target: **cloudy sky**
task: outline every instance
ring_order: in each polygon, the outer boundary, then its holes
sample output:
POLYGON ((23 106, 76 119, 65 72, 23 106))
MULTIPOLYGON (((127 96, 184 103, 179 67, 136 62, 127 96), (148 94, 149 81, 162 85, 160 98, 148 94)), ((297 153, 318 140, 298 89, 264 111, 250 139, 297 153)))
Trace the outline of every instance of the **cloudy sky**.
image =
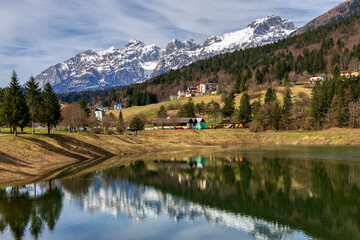
POLYGON ((63 61, 85 50, 91 48, 97 51, 106 49, 112 46, 119 48, 123 47, 130 39, 138 39, 148 44, 154 43, 161 47, 165 46, 171 39, 176 38, 183 40, 189 37, 194 38, 198 43, 213 35, 219 35, 246 27, 248 23, 271 14, 277 14, 284 18, 292 19, 298 27, 302 25, 340 3, 340 0, 304 0, 300 1, 295 0, 184 0, 0 0, 0 87, 8 86, 12 70, 16 70, 21 83, 26 82, 31 75, 36 75, 50 66, 63 61))

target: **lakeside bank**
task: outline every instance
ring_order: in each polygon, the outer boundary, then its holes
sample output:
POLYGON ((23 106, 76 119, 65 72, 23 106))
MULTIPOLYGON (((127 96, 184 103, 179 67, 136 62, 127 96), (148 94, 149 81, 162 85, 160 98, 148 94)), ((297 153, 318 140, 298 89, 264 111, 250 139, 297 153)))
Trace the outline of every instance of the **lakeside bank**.
POLYGON ((246 129, 210 129, 208 130, 171 130, 141 131, 136 137, 131 135, 115 135, 67 134, 37 135, 25 134, 14 137, 8 134, 0 134, 0 186, 25 183, 37 181, 61 176, 64 171, 76 172, 78 169, 85 168, 117 155, 119 163, 128 161, 130 156, 163 152, 188 150, 217 149, 255 145, 293 145, 297 144, 306 145, 360 145, 360 129, 334 129, 323 131, 311 131, 301 132, 297 131, 253 133, 246 129))

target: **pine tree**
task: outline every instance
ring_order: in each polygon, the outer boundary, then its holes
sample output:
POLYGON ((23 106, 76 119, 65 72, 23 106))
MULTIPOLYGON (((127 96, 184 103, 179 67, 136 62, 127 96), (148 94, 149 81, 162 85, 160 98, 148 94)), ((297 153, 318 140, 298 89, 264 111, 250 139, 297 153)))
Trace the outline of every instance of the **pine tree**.
POLYGON ((125 124, 123 118, 122 111, 120 110, 117 123, 116 126, 117 132, 120 133, 124 132, 125 130, 125 124))
POLYGON ((13 71, 10 84, 8 88, 5 93, 3 102, 0 114, 2 117, 4 122, 8 123, 13 130, 14 136, 17 136, 17 127, 21 125, 21 127, 25 125, 28 118, 28 113, 29 111, 27 106, 25 97, 22 92, 19 84, 17 76, 15 71, 13 71))
POLYGON ((88 105, 88 104, 84 97, 82 97, 79 103, 80 107, 86 112, 87 116, 90 116, 90 110, 87 105, 88 105))
POLYGON ((238 118, 241 123, 245 124, 251 121, 251 108, 250 99, 249 95, 245 92, 244 92, 241 98, 240 103, 239 114, 238 118))
POLYGON ((340 70, 338 66, 337 65, 334 67, 333 74, 333 78, 336 79, 340 79, 340 70))
POLYGON ((254 101, 251 106, 252 118, 254 120, 258 120, 259 118, 258 113, 261 107, 261 100, 259 99, 255 101, 254 101))
POLYGON ((312 91, 312 96, 311 113, 313 124, 317 127, 321 127, 328 109, 327 96, 325 87, 319 82, 316 82, 314 87, 312 91))
POLYGON ((40 107, 40 118, 41 122, 47 125, 48 130, 48 134, 50 134, 50 130, 52 126, 56 126, 61 120, 61 107, 57 96, 54 92, 50 84, 51 83, 46 83, 44 90, 41 94, 42 100, 40 107))
POLYGON ((30 120, 32 124, 32 134, 35 134, 35 123, 38 119, 39 111, 39 107, 41 100, 41 92, 39 88, 39 84, 35 82, 35 80, 33 76, 31 76, 29 80, 26 84, 27 98, 27 104, 29 109, 30 119, 30 120))
POLYGON ((275 90, 271 88, 268 88, 266 93, 265 96, 265 103, 268 103, 276 101, 277 98, 275 90))
POLYGON ((178 113, 178 116, 181 117, 194 118, 195 116, 195 106, 193 101, 192 98, 189 98, 188 102, 181 107, 178 113))
POLYGON ((292 103, 291 100, 291 92, 290 88, 287 87, 284 95, 282 113, 282 117, 283 127, 288 130, 291 124, 292 103))
POLYGON ((246 91, 247 87, 246 86, 246 81, 247 81, 245 77, 243 77, 241 81, 240 90, 240 92, 242 92, 246 91))
POLYGON ((144 124, 140 118, 139 116, 135 116, 130 124, 130 126, 129 126, 131 131, 135 131, 135 133, 136 135, 138 130, 143 130, 144 128, 144 124))
POLYGON ((252 73, 250 68, 248 67, 247 66, 245 77, 246 80, 248 80, 252 78, 252 73))
POLYGON ((278 102, 276 100, 273 113, 272 118, 272 125, 273 129, 278 130, 279 130, 280 126, 281 116, 282 118, 281 109, 281 108, 278 102))
POLYGON ((225 118, 229 116, 231 121, 231 117, 235 110, 235 103, 234 101, 235 97, 233 93, 231 94, 230 94, 226 97, 224 105, 222 109, 222 116, 225 118))
POLYGON ((206 110, 206 106, 203 100, 202 102, 195 105, 195 109, 196 113, 201 114, 205 114, 206 110))
POLYGON ((157 113, 157 117, 160 118, 164 118, 168 117, 168 115, 167 111, 163 105, 162 105, 157 113))
POLYGON ((234 92, 236 93, 240 93, 241 90, 240 90, 242 78, 242 75, 239 73, 236 78, 235 81, 234 92))
POLYGON ((257 83, 259 84, 263 83, 263 76, 262 71, 261 73, 259 69, 257 69, 255 73, 255 78, 257 83))
MULTIPOLYGON (((0 113, 1 113, 2 105, 3 105, 4 97, 4 91, 1 87, 0 89, 0 113)), ((1 128, 4 123, 4 118, 2 114, 1 114, 0 115, 0 131, 1 133, 1 128)))
POLYGON ((285 86, 289 86, 290 85, 290 81, 289 74, 290 73, 286 72, 284 78, 284 84, 285 86))

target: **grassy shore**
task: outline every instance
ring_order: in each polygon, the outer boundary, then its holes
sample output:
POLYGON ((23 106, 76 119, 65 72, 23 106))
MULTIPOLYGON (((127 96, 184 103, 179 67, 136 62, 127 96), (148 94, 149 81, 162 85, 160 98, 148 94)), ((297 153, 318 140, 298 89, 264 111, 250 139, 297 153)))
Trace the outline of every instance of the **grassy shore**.
POLYGON ((298 131, 253 133, 245 129, 216 129, 214 130, 170 130, 142 131, 136 137, 131 135, 112 135, 108 136, 100 135, 72 134, 64 133, 47 136, 42 134, 37 135, 21 134, 17 137, 7 134, 0 134, 0 186, 43 180, 49 178, 61 176, 65 172, 75 172, 81 169, 86 168, 103 161, 113 156, 118 156, 116 161, 126 163, 135 156, 168 151, 211 149, 223 149, 231 147, 241 147, 247 145, 296 144, 311 145, 360 145, 360 129, 335 129, 323 131, 300 132, 298 131))

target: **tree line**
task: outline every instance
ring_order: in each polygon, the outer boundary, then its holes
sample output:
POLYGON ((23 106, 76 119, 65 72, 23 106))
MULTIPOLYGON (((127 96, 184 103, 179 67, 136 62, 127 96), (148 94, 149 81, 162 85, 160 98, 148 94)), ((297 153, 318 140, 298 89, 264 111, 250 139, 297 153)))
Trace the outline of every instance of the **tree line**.
POLYGON ((49 135, 51 128, 57 125, 61 120, 61 108, 57 96, 49 83, 46 84, 43 91, 40 90, 38 84, 32 76, 26 84, 25 91, 20 87, 18 78, 16 72, 13 70, 10 83, 8 87, 0 91, 0 126, 5 125, 9 127, 11 132, 13 132, 14 136, 17 136, 17 128, 20 127, 22 132, 24 127, 31 123, 32 127, 32 133, 35 134, 35 123, 40 123, 46 125, 48 130, 49 135))

